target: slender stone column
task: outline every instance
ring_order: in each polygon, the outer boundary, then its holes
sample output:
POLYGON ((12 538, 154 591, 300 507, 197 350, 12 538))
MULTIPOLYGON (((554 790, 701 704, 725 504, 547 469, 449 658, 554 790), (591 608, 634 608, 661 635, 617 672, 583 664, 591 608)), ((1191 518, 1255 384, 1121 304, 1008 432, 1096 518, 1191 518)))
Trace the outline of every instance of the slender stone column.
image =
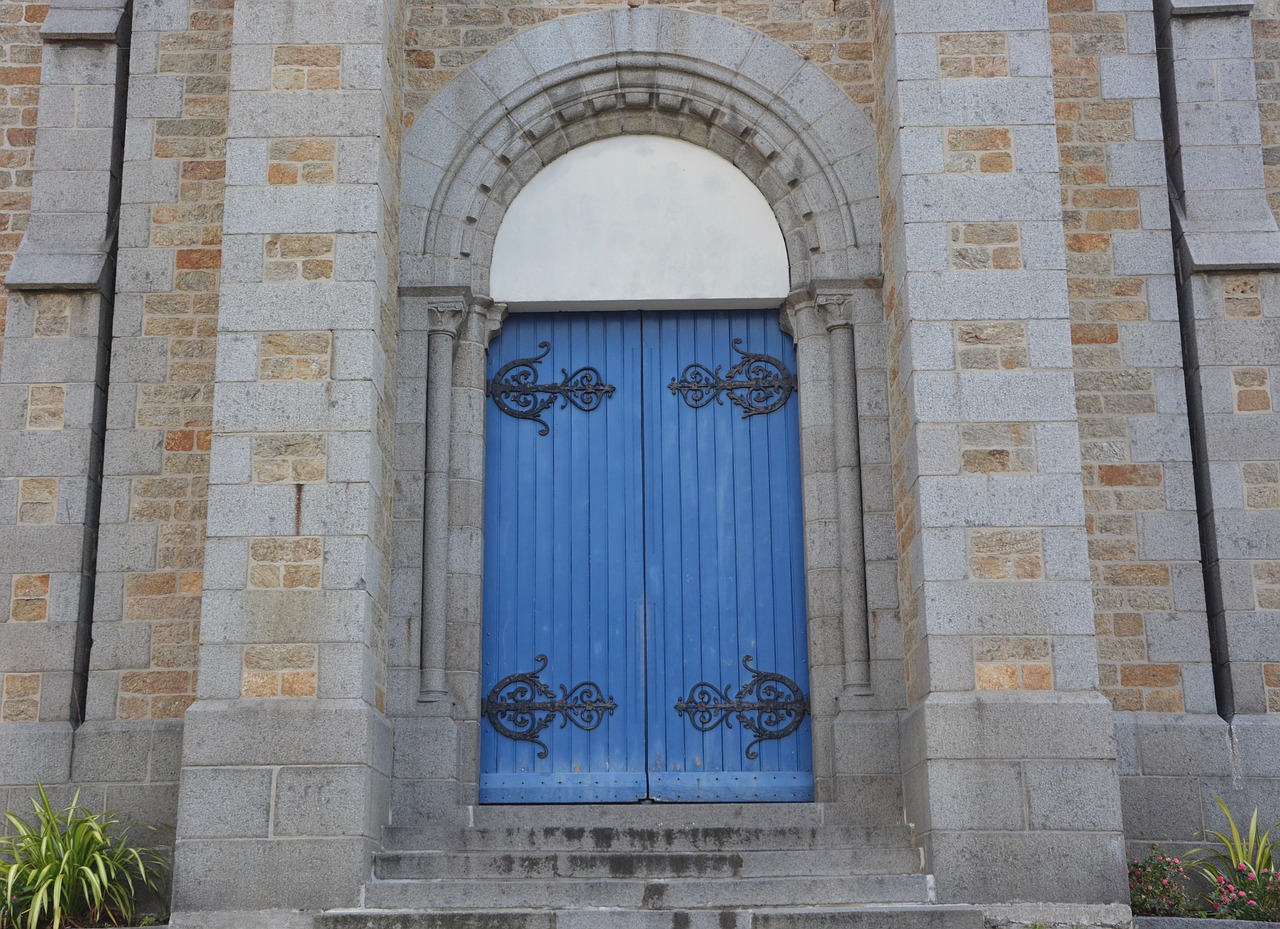
POLYGON ((457 338, 465 313, 465 301, 459 298, 428 308, 428 366, 423 539, 424 565, 422 581, 421 683, 419 701, 426 703, 448 703, 449 698, 445 672, 445 655, 448 561, 449 481, 453 396, 453 364, 457 338))
POLYGON ((818 294, 818 300, 830 339, 837 516, 839 524, 841 563, 841 607, 844 653, 844 692, 853 696, 870 693, 870 657, 862 515, 863 511, 859 443, 857 427, 857 390, 854 366, 854 343, 852 305, 846 310, 846 296, 837 294, 818 294))
POLYGON ((799 293, 791 297, 782 321, 795 340, 803 475, 804 560, 810 664, 810 693, 813 727, 816 799, 824 803, 834 799, 834 739, 832 725, 844 676, 841 630, 841 565, 832 432, 832 407, 830 343, 821 314, 811 294, 799 293))

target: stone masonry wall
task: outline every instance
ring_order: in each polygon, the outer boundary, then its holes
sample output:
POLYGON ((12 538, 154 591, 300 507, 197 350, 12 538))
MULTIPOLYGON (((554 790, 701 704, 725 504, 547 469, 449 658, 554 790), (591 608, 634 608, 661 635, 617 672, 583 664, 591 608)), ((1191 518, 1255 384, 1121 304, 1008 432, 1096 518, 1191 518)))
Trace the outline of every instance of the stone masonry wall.
MULTIPOLYGON (((168 0, 140 5, 134 12, 129 48, 130 80, 121 204, 104 474, 87 707, 71 753, 70 780, 87 787, 83 800, 92 807, 106 803, 131 820, 174 821, 182 716, 194 697, 196 678, 220 248, 231 18, 229 0, 168 0)), ((30 112, 14 112, 0 155, 3 179, 0 260, 6 270, 25 222, 32 155, 41 47, 38 31, 46 7, 6 2, 0 8, 11 67, 1 74, 11 104, 29 100, 30 112)), ((44 721, 66 716, 65 698, 44 673, 9 673, 3 682, 0 725, 44 721)), ((56 575, 27 573, 6 584, 0 617, 34 624, 65 617, 56 575)), ((52 476, 15 480, 19 525, 60 523, 79 498, 76 481, 52 476)), ((73 385, 41 382, 30 389, 24 428, 49 434, 74 428, 73 385)), ((57 339, 77 335, 85 312, 75 298, 45 293, 33 303, 35 338, 57 339)), ((24 809, 29 787, 14 786, 7 809, 24 809)), ((47 116, 52 127, 65 117, 56 110, 47 116)), ((59 466, 51 462, 42 474, 57 475, 59 466)), ((82 364, 66 377, 88 375, 82 364)))
POLYGON ((1264 163, 1264 175, 1270 207, 1280 217, 1280 0, 1258 0, 1251 14, 1254 40, 1255 72, 1260 109, 1264 163))
MULTIPOLYGON (((39 31, 49 4, 4 0, 0 4, 0 107, 0 222, 0 281, 8 270, 25 228, 31 199, 31 185, 42 48, 39 31)), ((40 673, 16 674, 0 674, 0 724, 37 717, 40 673)), ((47 596, 21 598, 16 588, 0 592, 0 616, 34 615, 47 603, 47 596), (15 600, 39 600, 29 606, 15 600)), ((23 582, 21 593, 46 593, 47 578, 38 576, 23 582)), ((7 295, 0 291, 0 361, 3 357, 7 295)))
MULTIPOLYGON (((408 0, 404 51, 407 59, 406 115, 411 120, 460 70, 529 27, 559 17, 611 7, 644 6, 646 0, 563 0, 536 4, 511 0, 499 0, 483 4, 429 0, 408 0)), ((788 45, 818 66, 870 114, 872 101, 870 0, 724 0, 718 3, 695 0, 648 0, 654 4, 723 17, 743 24, 788 45)))
POLYGON ((87 717, 91 720, 179 719, 194 698, 198 651, 219 277, 232 0, 191 0, 144 8, 135 15, 121 216, 121 226, 99 565, 87 717))
MULTIPOLYGON (((48 3, 35 3, 22 0, 0 0, 0 283, 8 269, 21 238, 30 204, 31 170, 39 89, 42 44, 39 35, 40 26, 48 9, 48 3)), ((3 355, 7 298, 0 291, 0 359, 3 355)))
MULTIPOLYGON (((1272 210, 1280 219, 1280 0, 1258 0, 1252 12, 1256 76, 1260 110, 1263 148, 1264 177, 1272 210)), ((1280 609, 1280 594, 1271 589, 1273 581, 1280 581, 1280 573, 1273 565, 1255 568, 1255 595, 1259 609, 1280 609)), ((1243 276, 1232 283, 1230 290, 1250 303, 1262 295, 1264 286, 1267 293, 1276 293, 1275 275, 1243 276)), ((1263 682, 1266 689, 1266 705, 1268 713, 1280 713, 1280 663, 1269 663, 1264 666, 1263 682)), ((1280 488, 1251 489, 1253 506, 1280 506, 1280 488)), ((1255 477, 1269 477, 1278 471, 1252 468, 1255 477)), ((1262 397, 1257 393, 1246 395, 1246 404, 1251 397, 1260 404, 1262 397)))
POLYGON ((1181 351, 1171 252, 1153 17, 1150 3, 1103 0, 1051 0, 1050 9, 1073 346, 1101 688, 1118 711, 1213 712, 1215 708, 1209 661, 1181 351))

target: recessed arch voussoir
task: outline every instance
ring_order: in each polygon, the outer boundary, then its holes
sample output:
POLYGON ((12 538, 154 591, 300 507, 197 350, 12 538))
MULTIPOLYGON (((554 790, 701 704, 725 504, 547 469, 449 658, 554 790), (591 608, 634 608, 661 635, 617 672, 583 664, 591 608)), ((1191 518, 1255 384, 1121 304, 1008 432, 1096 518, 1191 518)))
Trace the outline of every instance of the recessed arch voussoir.
POLYGON ((486 295, 493 242, 505 211, 524 184, 553 159, 585 143, 626 133, 649 133, 683 139, 716 151, 744 172, 771 204, 787 245, 793 289, 809 290, 814 280, 864 277, 878 271, 878 197, 873 130, 860 109, 822 71, 785 46, 734 22, 704 15, 651 7, 589 14, 554 20, 526 32, 488 54, 452 81, 417 119, 405 139, 402 182, 401 285, 461 287, 486 295))

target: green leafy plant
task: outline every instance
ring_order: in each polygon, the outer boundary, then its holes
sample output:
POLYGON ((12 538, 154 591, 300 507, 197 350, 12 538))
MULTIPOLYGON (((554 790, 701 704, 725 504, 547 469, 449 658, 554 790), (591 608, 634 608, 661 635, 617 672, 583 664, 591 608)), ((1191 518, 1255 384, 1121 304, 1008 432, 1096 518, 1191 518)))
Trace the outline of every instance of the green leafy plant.
POLYGON ((1271 840, 1271 830, 1259 833, 1258 810, 1254 809, 1246 831, 1242 831, 1226 803, 1218 796, 1215 801, 1223 812, 1227 823, 1227 832, 1205 830, 1202 835, 1216 840, 1216 846, 1194 849, 1188 854, 1200 857, 1194 862, 1211 887, 1205 897, 1215 916, 1237 919, 1268 920, 1280 919, 1280 878, 1275 869, 1277 858, 1276 848, 1280 840, 1271 840))
POLYGON ((1211 858, 1197 861, 1202 873, 1215 883, 1218 876, 1234 877, 1241 864, 1255 874, 1273 869, 1273 850, 1280 841, 1273 842, 1270 837, 1270 830, 1258 835, 1258 811, 1255 806, 1246 834, 1242 834, 1229 808, 1220 797, 1214 797, 1215 801, 1225 814, 1229 833, 1206 830, 1201 834, 1218 840, 1218 848, 1195 848, 1188 854, 1195 855, 1207 852, 1211 858))
POLYGON ((4 814, 14 833, 0 839, 0 889, 5 893, 0 905, 0 929, 59 929, 75 927, 128 925, 135 912, 138 895, 145 891, 160 892, 168 865, 158 851, 132 844, 128 836, 132 826, 122 827, 109 813, 93 814, 78 806, 79 791, 61 813, 54 808, 43 787, 38 785, 39 797, 32 800, 36 818, 31 823, 11 813, 4 814))
POLYGON ((1142 859, 1133 859, 1128 866, 1128 879, 1132 909, 1135 915, 1146 916, 1185 916, 1192 912, 1185 869, 1180 859, 1163 853, 1157 844, 1152 843, 1148 856, 1142 859))

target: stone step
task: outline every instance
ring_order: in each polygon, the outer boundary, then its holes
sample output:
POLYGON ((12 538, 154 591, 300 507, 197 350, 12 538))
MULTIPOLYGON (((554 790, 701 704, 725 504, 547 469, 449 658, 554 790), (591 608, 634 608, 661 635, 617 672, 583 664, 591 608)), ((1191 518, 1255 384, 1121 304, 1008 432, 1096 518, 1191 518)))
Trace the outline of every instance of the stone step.
POLYGON ((908 848, 836 848, 726 852, 578 852, 518 853, 418 851, 381 853, 375 857, 374 872, 378 880, 522 877, 540 879, 577 878, 643 878, 808 876, 852 874, 909 874, 919 871, 921 863, 919 850, 908 848))
POLYGON ((622 828, 700 827, 704 828, 727 827, 813 826, 833 823, 843 812, 830 803, 642 803, 595 805, 557 804, 533 805, 503 804, 482 804, 469 807, 470 826, 479 827, 514 827, 537 828, 575 823, 605 825, 622 828))
POLYGON ((819 906, 834 907, 881 903, 922 904, 930 902, 930 881, 926 875, 876 874, 809 877, 779 877, 744 879, 694 879, 644 880, 640 879, 474 880, 463 879, 374 881, 365 885, 365 906, 374 909, 429 909, 438 910, 541 909, 560 910, 608 908, 657 910, 819 906))
POLYGON ((980 910, 972 906, 877 906, 834 908, 800 908, 669 910, 479 910, 468 912, 351 910, 323 913, 317 918, 316 929, 983 929, 984 921, 980 910))
POLYGON ((911 836, 906 826, 777 826, 764 828, 742 824, 718 827, 685 826, 637 827, 618 827, 612 824, 568 825, 563 822, 535 827, 524 826, 464 828, 453 825, 424 830, 390 827, 384 830, 384 846, 393 851, 452 849, 467 851, 493 850, 503 852, 550 851, 663 851, 668 852, 769 850, 847 848, 911 848, 911 836))

